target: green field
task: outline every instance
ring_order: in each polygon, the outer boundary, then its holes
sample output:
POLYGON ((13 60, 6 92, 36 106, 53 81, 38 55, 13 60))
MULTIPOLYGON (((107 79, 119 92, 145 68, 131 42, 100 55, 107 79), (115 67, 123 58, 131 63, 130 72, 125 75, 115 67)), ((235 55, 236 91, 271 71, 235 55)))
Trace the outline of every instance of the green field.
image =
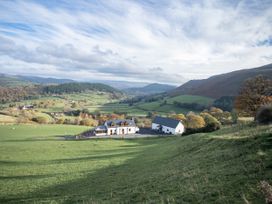
POLYGON ((175 101, 183 103, 197 103, 201 105, 211 105, 213 101, 213 99, 211 98, 201 96, 187 95, 179 95, 181 96, 171 97, 166 97, 163 99, 157 101, 151 102, 142 102, 134 104, 135 107, 143 111, 154 111, 163 114, 173 112, 179 113, 183 113, 185 114, 189 112, 190 111, 196 111, 194 110, 183 108, 177 107, 173 104, 174 102, 175 101), (165 100, 166 104, 163 104, 165 100))
POLYGON ((0 177, 0 203, 16 202, 37 203, 121 203, 143 202, 148 203, 244 203, 264 203, 264 197, 259 187, 259 181, 266 180, 272 183, 272 126, 259 126, 255 127, 243 126, 226 127, 219 131, 211 133, 204 133, 183 137, 176 137, 124 140, 83 140, 79 141, 63 140, 64 136, 69 136, 84 131, 87 127, 60 125, 9 125, 0 127, 0 160, 1 164, 0 177))

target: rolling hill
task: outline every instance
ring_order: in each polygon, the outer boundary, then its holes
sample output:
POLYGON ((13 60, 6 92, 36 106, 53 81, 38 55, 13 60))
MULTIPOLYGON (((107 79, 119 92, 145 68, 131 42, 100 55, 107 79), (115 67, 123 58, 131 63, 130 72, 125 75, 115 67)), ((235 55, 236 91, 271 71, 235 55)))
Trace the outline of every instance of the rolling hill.
POLYGON ((32 76, 24 76, 16 75, 0 74, 0 86, 6 87, 23 86, 25 85, 40 84, 44 85, 49 84, 59 84, 75 82, 75 81, 68 79, 49 78, 40 77, 32 76))
POLYGON ((122 92, 110 86, 104 84, 96 83, 66 83, 64 84, 54 85, 46 86, 43 88, 43 92, 46 93, 58 94, 69 93, 75 93, 89 91, 96 91, 114 93, 122 93, 122 92))
POLYGON ((31 85, 32 83, 28 81, 22 80, 16 76, 11 76, 3 74, 0 74, 0 86, 5 87, 13 87, 18 86, 31 85))
POLYGON ((176 88, 177 87, 172 85, 166 84, 153 83, 143 87, 137 87, 125 89, 124 91, 129 94, 138 95, 147 95, 151 94, 162 93, 176 88))
POLYGON ((168 92, 169 95, 173 96, 186 94, 193 95, 197 95, 215 98, 218 98, 222 96, 234 96, 238 94, 240 87, 246 79, 254 77, 258 75, 262 75, 267 77, 272 78, 272 63, 264 66, 256 68, 251 69, 247 69, 235 71, 228 73, 213 76, 207 79, 199 80, 192 80, 182 85, 175 89, 168 92))
POLYGON ((26 81, 39 84, 56 84, 71 83, 76 81, 69 79, 48 78, 32 76, 16 76, 20 79, 24 81, 26 81))

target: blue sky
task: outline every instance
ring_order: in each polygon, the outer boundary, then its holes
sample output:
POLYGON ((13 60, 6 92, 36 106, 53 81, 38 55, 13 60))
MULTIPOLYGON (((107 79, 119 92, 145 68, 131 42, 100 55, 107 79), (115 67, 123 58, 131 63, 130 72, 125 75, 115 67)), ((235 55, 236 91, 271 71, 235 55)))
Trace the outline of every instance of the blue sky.
POLYGON ((266 0, 207 0, 203 1, 177 0, 106 0, 102 1, 94 0, 79 0, 75 1, 61 0, 21 0, 15 1, 0 1, 0 72, 10 74, 32 75, 48 77, 67 78, 84 81, 99 80, 119 80, 170 83, 179 84, 189 79, 195 79, 206 78, 212 75, 241 69, 250 68, 272 63, 272 0, 266 0))

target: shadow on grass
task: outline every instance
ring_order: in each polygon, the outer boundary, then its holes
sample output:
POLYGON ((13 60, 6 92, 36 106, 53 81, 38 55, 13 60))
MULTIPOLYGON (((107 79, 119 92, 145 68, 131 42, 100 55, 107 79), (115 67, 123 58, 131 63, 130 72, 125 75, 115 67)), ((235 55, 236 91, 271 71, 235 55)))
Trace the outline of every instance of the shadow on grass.
POLYGON ((48 136, 38 137, 34 137, 22 139, 5 140, 1 140, 1 142, 31 142, 48 141, 57 141, 66 140, 67 137, 67 141, 68 140, 72 138, 75 139, 75 136, 73 135, 55 135, 53 136, 48 136))
MULTIPOLYGON (((249 189, 255 186, 258 181, 263 178, 265 167, 258 163, 254 164, 260 159, 250 158, 256 154, 256 150, 271 145, 271 133, 266 134, 262 134, 257 137, 247 137, 236 140, 224 140, 204 135, 193 135, 182 138, 144 139, 137 140, 137 146, 143 146, 154 142, 154 145, 147 148, 141 148, 140 151, 128 153, 103 155, 96 157, 82 157, 82 161, 95 159, 112 158, 129 154, 131 157, 122 164, 116 166, 112 165, 91 173, 87 174, 82 178, 42 189, 40 189, 35 192, 24 195, 20 195, 16 198, 8 198, 0 200, 3 202, 30 202, 37 201, 69 203, 101 203, 105 202, 110 203, 154 203, 161 202, 184 203, 196 203, 200 202, 209 203, 231 203, 241 201, 241 190, 252 194, 252 196, 259 201, 261 200, 259 192, 252 193, 249 189)), ((54 162, 69 162, 78 161, 79 158, 70 158, 72 159, 57 160, 54 162)), ((212 135, 219 135, 222 133, 219 132, 212 135)))

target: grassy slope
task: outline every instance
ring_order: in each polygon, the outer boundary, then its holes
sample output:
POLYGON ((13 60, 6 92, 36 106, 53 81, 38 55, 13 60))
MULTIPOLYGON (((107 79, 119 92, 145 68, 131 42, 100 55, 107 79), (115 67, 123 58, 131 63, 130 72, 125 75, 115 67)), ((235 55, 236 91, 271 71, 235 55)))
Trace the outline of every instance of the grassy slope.
POLYGON ((73 134, 82 131, 85 127, 67 126, 0 126, 0 159, 1 163, 0 180, 0 202, 13 201, 17 202, 52 201, 63 202, 67 201, 73 203, 77 201, 98 202, 106 201, 117 202, 123 201, 130 202, 150 202, 217 203, 244 203, 244 198, 254 203, 264 203, 263 197, 258 187, 258 182, 264 179, 272 183, 272 126, 260 127, 229 127, 213 133, 205 134, 198 134, 185 137, 177 137, 129 140, 106 140, 68 141, 58 140, 55 135, 73 134))
POLYGON ((174 101, 180 102, 183 103, 197 103, 203 105, 208 105, 212 103, 213 101, 213 99, 207 97, 188 95, 179 95, 181 96, 171 97, 166 97, 165 99, 153 102, 149 102, 141 103, 136 104, 137 107, 144 110, 149 111, 154 111, 164 113, 168 113, 171 111, 173 111, 177 113, 185 113, 185 114, 191 110, 191 109, 180 108, 173 105, 174 101), (163 105, 160 105, 165 101, 167 101, 167 104, 163 105))

